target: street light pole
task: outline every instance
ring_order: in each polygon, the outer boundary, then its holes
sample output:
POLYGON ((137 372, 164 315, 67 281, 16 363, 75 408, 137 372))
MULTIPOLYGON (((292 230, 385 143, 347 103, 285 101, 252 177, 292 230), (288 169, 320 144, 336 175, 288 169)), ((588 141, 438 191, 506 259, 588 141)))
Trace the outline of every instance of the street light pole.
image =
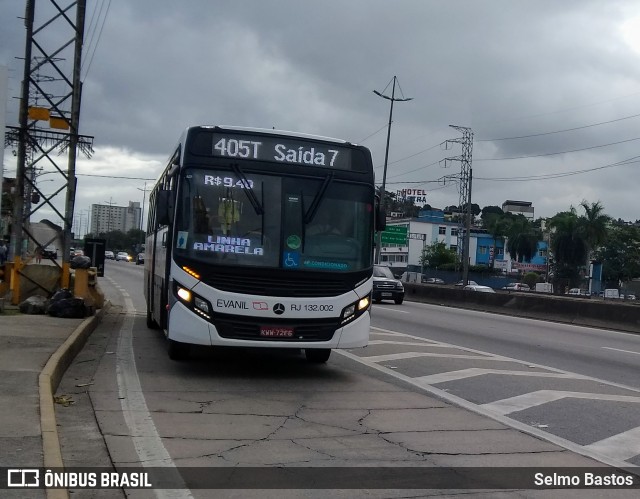
MULTIPOLYGON (((395 98, 395 90, 397 78, 394 74, 392 89, 392 95, 389 97, 380 92, 373 90, 376 95, 385 99, 390 100, 390 109, 386 145, 381 192, 381 211, 385 217, 386 215, 386 179, 388 163, 388 158, 393 109, 393 105, 395 101, 399 101, 399 102, 412 100, 412 98, 395 98)), ((377 235, 375 262, 380 264, 381 243, 382 235, 379 231, 377 235)))
MULTIPOLYGON (((146 196, 146 192, 148 191, 146 187, 146 181, 143 188, 135 188, 143 192, 143 199, 141 211, 140 222, 140 230, 145 230, 143 229, 144 219, 144 212, 146 196)), ((151 190, 150 188, 149 191, 151 190)))

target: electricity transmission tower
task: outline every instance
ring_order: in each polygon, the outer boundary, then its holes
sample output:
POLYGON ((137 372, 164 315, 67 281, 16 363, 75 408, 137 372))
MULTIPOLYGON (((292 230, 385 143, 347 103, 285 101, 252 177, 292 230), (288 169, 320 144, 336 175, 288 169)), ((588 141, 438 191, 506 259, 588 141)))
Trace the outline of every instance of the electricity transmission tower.
POLYGON ((86 0, 77 0, 63 8, 54 0, 26 0, 25 18, 26 38, 23 77, 21 91, 18 127, 7 127, 4 146, 17 146, 16 186, 9 258, 13 260, 18 271, 21 267, 21 260, 27 251, 29 238, 37 244, 45 245, 53 242, 36 241, 30 230, 29 221, 32 214, 45 205, 49 207, 64 221, 62 259, 62 287, 69 287, 69 259, 76 189, 76 161, 78 149, 89 158, 93 152, 93 137, 79 134, 81 91, 80 76, 86 6, 86 0), (38 169, 61 175, 64 184, 50 195, 45 195, 36 184, 34 172, 38 169), (54 198, 66 191, 64 214, 54 203, 54 198), (67 165, 60 165, 57 157, 67 152, 67 165), (44 202, 33 209, 31 203, 32 195, 44 202), (71 72, 62 62, 68 59, 73 61, 71 72), (36 2, 41 6, 45 7, 38 11, 38 18, 36 23, 36 2))
POLYGON ((459 180, 459 205, 461 221, 465 229, 462 250, 463 276, 463 282, 466 286, 468 282, 470 237, 472 213, 471 212, 472 172, 472 161, 473 133, 471 128, 451 125, 450 126, 463 134, 460 138, 447 140, 445 144, 454 143, 458 143, 462 145, 462 154, 458 156, 445 159, 445 167, 449 161, 459 161, 461 165, 461 169, 459 175, 452 175, 447 177, 459 180))

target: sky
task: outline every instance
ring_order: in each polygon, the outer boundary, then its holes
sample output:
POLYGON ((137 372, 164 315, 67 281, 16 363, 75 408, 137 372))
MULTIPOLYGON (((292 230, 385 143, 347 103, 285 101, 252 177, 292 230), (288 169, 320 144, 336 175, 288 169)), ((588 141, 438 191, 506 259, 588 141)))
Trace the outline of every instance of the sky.
MULTIPOLYGON (((640 220, 640 3, 632 0, 319 0, 194 0, 179 2, 164 0, 88 0, 82 76, 83 86, 80 133, 95 137, 93 158, 78 158, 78 183, 75 209, 81 221, 93 203, 125 206, 130 201, 142 202, 184 128, 191 125, 232 125, 271 128, 335 137, 370 147, 378 184, 382 183, 390 101, 375 95, 374 90, 391 97, 393 76, 397 77, 396 97, 413 99, 394 103, 386 181, 387 190, 424 189, 428 203, 437 208, 459 204, 458 184, 441 180, 460 173, 460 162, 442 160, 461 155, 461 144, 445 142, 462 136, 452 125, 470 128, 473 133, 472 166, 472 202, 484 207, 512 200, 532 201, 536 217, 549 217, 572 206, 600 201, 608 215, 630 221, 640 220)), ((6 125, 17 126, 25 41, 23 0, 0 0, 0 64, 9 67, 6 125)), ((53 50, 69 35, 59 20, 42 32, 43 46, 53 50)), ((10 147, 4 154, 5 177, 15 176, 15 160, 10 147)), ((38 181, 44 191, 58 187, 57 174, 43 174, 38 181)), ((36 0, 36 19, 49 19, 50 0, 36 0)), ((70 57, 61 57, 60 67, 70 68, 70 57)), ((55 221, 56 215, 41 209, 42 217, 55 221)))

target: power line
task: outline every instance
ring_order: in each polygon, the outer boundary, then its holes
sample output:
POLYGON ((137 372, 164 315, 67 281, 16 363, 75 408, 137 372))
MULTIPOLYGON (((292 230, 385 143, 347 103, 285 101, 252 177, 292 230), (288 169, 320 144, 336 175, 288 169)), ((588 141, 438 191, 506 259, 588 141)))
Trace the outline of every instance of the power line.
POLYGON ((429 167, 442 162, 444 160, 439 160, 432 163, 417 168, 406 172, 397 174, 389 177, 387 178, 395 178, 409 174, 429 167))
POLYGON ((493 142, 498 141, 519 139, 535 137, 549 135, 588 128, 621 121, 633 118, 639 117, 640 113, 635 115, 628 116, 617 119, 577 127, 554 131, 534 134, 518 136, 498 138, 488 139, 478 139, 474 142, 493 142))
POLYGON ((477 159, 474 161, 496 161, 507 160, 522 159, 549 156, 570 153, 577 152, 599 148, 640 140, 640 137, 635 138, 611 143, 588 147, 584 148, 558 152, 524 156, 513 157, 497 158, 483 158, 477 159))
POLYGON ((359 144, 361 144, 368 139, 372 137, 387 127, 388 125, 385 123, 382 127, 377 130, 363 139, 362 139, 356 142, 359 144))
MULTIPOLYGON (((107 6, 98 35, 96 42, 93 48, 93 51, 89 59, 89 63, 88 63, 86 72, 85 73, 84 78, 86 78, 88 74, 94 57, 102 35, 103 29, 107 19, 111 3, 111 0, 109 0, 107 6)), ((96 25, 97 27, 97 22, 96 25)))
POLYGON ((513 177, 475 177, 476 180, 514 182, 531 181, 552 179, 575 175, 610 168, 629 165, 640 162, 637 158, 640 158, 640 156, 635 156, 630 158, 614 163, 597 167, 567 172, 553 173, 540 175, 513 177))

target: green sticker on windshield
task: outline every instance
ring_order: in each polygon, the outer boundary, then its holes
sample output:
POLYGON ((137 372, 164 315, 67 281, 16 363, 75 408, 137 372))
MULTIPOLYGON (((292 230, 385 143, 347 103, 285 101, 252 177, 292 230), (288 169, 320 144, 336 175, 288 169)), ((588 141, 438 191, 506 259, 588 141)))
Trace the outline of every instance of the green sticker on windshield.
POLYGON ((287 246, 292 249, 296 249, 300 248, 301 244, 301 238, 297 235, 289 235, 286 241, 287 246))

